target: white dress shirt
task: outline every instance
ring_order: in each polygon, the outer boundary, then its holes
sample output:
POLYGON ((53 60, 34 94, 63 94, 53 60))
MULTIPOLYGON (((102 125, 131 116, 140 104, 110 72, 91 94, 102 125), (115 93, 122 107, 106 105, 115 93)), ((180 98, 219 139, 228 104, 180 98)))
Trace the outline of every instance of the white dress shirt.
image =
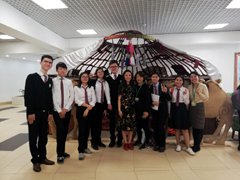
MULTIPOLYGON (((63 108, 67 109, 69 112, 72 108, 72 106, 74 99, 74 93, 72 81, 64 77, 63 80, 64 99, 64 106, 63 108)), ((58 112, 59 114, 62 111, 61 106, 61 78, 62 77, 58 76, 53 79, 53 89, 52 87, 53 96, 54 110, 58 112)))
POLYGON ((118 75, 119 75, 117 72, 116 77, 115 79, 115 75, 112 73, 109 75, 111 76, 113 80, 117 79, 118 75))
POLYGON ((41 70, 37 73, 42 77, 40 78, 44 81, 42 82, 45 82, 45 76, 47 76, 47 81, 48 79, 49 78, 47 74, 44 74, 41 70))
MULTIPOLYGON (((82 106, 83 103, 85 103, 85 92, 84 87, 80 86, 82 87, 75 86, 74 88, 75 96, 75 102, 78 106, 82 106)), ((87 91, 89 104, 90 105, 93 107, 95 106, 96 101, 96 97, 95 92, 93 86, 89 87, 87 87, 87 91)))
MULTIPOLYGON (((96 101, 99 103, 101 103, 101 82, 98 82, 101 80, 97 80, 95 85, 96 101)), ((108 82, 104 80, 103 85, 104 93, 106 97, 107 103, 107 104, 111 104, 110 95, 110 91, 108 82)))
MULTIPOLYGON (((187 106, 190 102, 189 97, 189 93, 188 89, 182 86, 179 91, 180 95, 179 93, 179 103, 185 103, 187 106), (186 94, 184 93, 186 90, 186 94)), ((178 91, 176 87, 175 86, 172 94, 172 102, 175 103, 176 103, 177 91, 178 91)))

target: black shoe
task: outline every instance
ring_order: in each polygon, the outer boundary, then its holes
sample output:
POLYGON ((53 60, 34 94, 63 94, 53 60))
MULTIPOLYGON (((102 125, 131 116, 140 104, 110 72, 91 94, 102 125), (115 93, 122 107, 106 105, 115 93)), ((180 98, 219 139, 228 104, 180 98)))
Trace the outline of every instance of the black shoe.
POLYGON ((101 142, 97 145, 100 147, 106 147, 106 145, 101 142))
POLYGON ((98 146, 94 144, 92 144, 91 147, 95 150, 99 150, 98 146))
POLYGON ((61 164, 64 163, 64 157, 57 157, 57 163, 61 164))
POLYGON ((140 150, 146 148, 145 143, 144 143, 140 145, 139 148, 140 150))
POLYGON ((109 144, 110 149, 111 148, 115 146, 115 142, 113 141, 112 140, 109 144))
POLYGON ((197 153, 196 152, 200 151, 200 147, 192 146, 194 147, 191 147, 193 151, 193 152, 197 153))
POLYGON ((117 142, 117 147, 122 147, 122 142, 117 142))
POLYGON ((159 152, 163 152, 167 149, 165 147, 159 147, 159 152))
POLYGON ((134 142, 134 146, 137 146, 141 144, 141 141, 138 140, 134 142))
POLYGON ((70 158, 70 154, 69 154, 65 152, 63 156, 65 158, 70 158))
POLYGON ((40 164, 50 165, 54 165, 55 163, 55 162, 50 160, 46 158, 46 159, 43 160, 40 164))
POLYGON ((159 151, 159 147, 158 146, 154 146, 153 149, 155 151, 159 151))
POLYGON ((240 144, 238 147, 238 151, 240 151, 240 144))
POLYGON ((34 165, 33 163, 33 170, 36 172, 40 172, 41 170, 40 164, 39 163, 35 163, 34 165))

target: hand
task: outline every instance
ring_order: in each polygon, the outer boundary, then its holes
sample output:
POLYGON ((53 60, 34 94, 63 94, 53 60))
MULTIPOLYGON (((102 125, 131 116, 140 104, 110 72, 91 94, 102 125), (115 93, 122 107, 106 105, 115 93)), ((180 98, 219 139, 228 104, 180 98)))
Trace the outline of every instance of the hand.
POLYGON ((53 116, 54 115, 50 114, 48 116, 48 121, 52 121, 53 120, 53 116))
POLYGON ((187 93, 187 89, 185 89, 183 93, 183 95, 186 95, 187 93))
POLYGON ((29 124, 33 124, 33 123, 35 120, 35 114, 32 114, 27 116, 27 120, 29 124))
POLYGON ((152 104, 154 106, 159 106, 160 102, 158 101, 153 101, 152 104))
POLYGON ((61 112, 59 114, 60 118, 65 118, 66 113, 68 110, 63 108, 61 112))
POLYGON ((87 109, 90 110, 92 110, 93 107, 90 105, 88 105, 87 109))
POLYGON ((121 110, 119 110, 119 115, 121 119, 123 115, 121 110))
POLYGON ((146 119, 149 115, 149 113, 147 112, 143 112, 142 119, 146 119))
POLYGON ((89 109, 88 108, 84 111, 83 116, 84 118, 87 117, 88 113, 89 113, 89 109))
POLYGON ((162 87, 162 92, 167 93, 167 87, 163 85, 161 85, 162 87))
POLYGON ((201 89, 197 88, 196 91, 197 94, 200 94, 201 93, 201 89))
POLYGON ((112 111, 110 110, 112 110, 112 105, 110 104, 108 104, 108 110, 112 111))

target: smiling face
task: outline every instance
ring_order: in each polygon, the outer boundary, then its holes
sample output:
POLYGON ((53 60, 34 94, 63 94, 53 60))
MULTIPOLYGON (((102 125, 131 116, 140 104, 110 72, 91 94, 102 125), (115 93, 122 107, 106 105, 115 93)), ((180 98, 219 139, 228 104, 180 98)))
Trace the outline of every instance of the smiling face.
POLYGON ((98 69, 96 74, 97 78, 103 79, 104 75, 104 71, 102 69, 98 69))
POLYGON ((132 74, 130 72, 126 72, 125 74, 124 72, 124 80, 125 80, 128 85, 132 79, 132 74))
POLYGON ((115 63, 114 63, 109 66, 111 73, 116 74, 118 73, 118 68, 119 68, 117 64, 115 63))
POLYGON ((136 80, 137 84, 143 84, 144 81, 144 77, 143 77, 138 74, 136 76, 136 80))
POLYGON ((181 77, 177 77, 174 82, 175 86, 179 88, 183 85, 183 79, 181 77))
POLYGON ((41 68, 44 72, 48 72, 48 70, 52 67, 52 63, 53 63, 52 59, 46 58, 45 58, 40 62, 41 68))
POLYGON ((157 74, 152 74, 151 79, 153 84, 157 84, 159 82, 160 78, 157 74))
POLYGON ((86 73, 85 73, 81 75, 80 80, 82 84, 87 84, 89 80, 89 75, 86 73))
POLYGON ((190 79, 191 83, 195 84, 199 82, 199 76, 195 74, 191 74, 190 77, 190 79))

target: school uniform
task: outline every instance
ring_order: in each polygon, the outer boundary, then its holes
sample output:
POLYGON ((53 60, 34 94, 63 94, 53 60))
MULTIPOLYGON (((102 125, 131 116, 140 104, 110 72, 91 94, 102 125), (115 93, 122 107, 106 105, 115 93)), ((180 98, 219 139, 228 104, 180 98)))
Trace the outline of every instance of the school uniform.
POLYGON ((204 102, 208 100, 209 96, 208 90, 206 85, 202 83, 199 83, 194 86, 191 84, 188 89, 189 89, 190 99, 191 101, 189 109, 189 116, 192 128, 193 137, 194 141, 194 145, 192 148, 194 152, 200 151, 200 144, 202 140, 203 136, 204 127, 205 123, 205 117, 204 102), (200 92, 198 95, 197 91, 201 91, 200 92))
POLYGON ((57 77, 53 79, 53 87, 52 91, 53 95, 54 111, 53 115, 56 126, 57 140, 57 156, 60 157, 64 157, 65 149, 65 144, 70 120, 71 114, 72 105, 74 100, 74 93, 72 81, 64 77, 57 76, 57 77), (61 118, 59 115, 60 112, 62 112, 62 109, 67 109, 67 111, 64 118, 61 118))
POLYGON ((102 146, 104 145, 101 141, 102 119, 104 110, 106 109, 106 106, 111 104, 110 93, 110 89, 107 81, 98 79, 94 84, 96 97, 96 104, 94 108, 94 115, 92 123, 91 131, 92 141, 91 139, 92 147, 97 150, 99 145, 102 146))
MULTIPOLYGON (((157 82, 156 87, 153 83, 150 87, 150 93, 153 94, 159 95, 159 104, 157 108, 159 108, 157 110, 151 109, 151 114, 153 123, 154 135, 155 142, 155 146, 154 150, 158 150, 161 152, 165 151, 166 139, 166 137, 165 128, 168 117, 168 101, 172 100, 171 99, 169 92, 166 93, 162 92, 161 84, 157 82)), ((153 100, 151 96, 151 106, 153 101, 153 100)))
POLYGON ((144 84, 141 86, 136 85, 136 90, 135 105, 136 119, 137 135, 137 139, 136 144, 141 143, 142 135, 142 129, 144 130, 145 138, 145 142, 142 144, 148 143, 149 141, 150 136, 149 125, 149 115, 147 118, 143 119, 143 112, 147 112, 150 113, 150 94, 149 87, 146 85, 148 84, 144 84))
POLYGON ((52 90, 52 79, 45 75, 41 71, 28 75, 26 80, 25 87, 25 92, 24 97, 27 114, 27 116, 30 115, 35 114, 35 119, 31 125, 28 121, 29 139, 29 144, 30 150, 32 157, 31 161, 33 164, 42 163, 46 158, 47 151, 46 150, 46 146, 48 139, 47 137, 48 133, 48 116, 53 113, 52 90))
POLYGON ((171 121, 171 127, 175 129, 179 129, 184 130, 189 129, 190 125, 188 113, 189 97, 189 93, 188 89, 182 86, 183 87, 178 88, 174 87, 172 93, 171 110, 170 109, 171 121))
MULTIPOLYGON (((108 82, 110 89, 110 97, 112 106, 112 110, 110 112, 109 110, 110 120, 110 137, 111 141, 109 145, 111 147, 113 147, 115 144, 116 136, 115 134, 117 122, 118 108, 118 89, 122 79, 122 75, 117 75, 116 78, 114 74, 111 74, 106 77, 106 81, 108 82)), ((122 133, 119 127, 117 129, 118 134, 117 135, 117 143, 119 147, 121 146, 122 142, 122 133)))
POLYGON ((84 87, 81 85, 74 87, 75 101, 75 103, 77 107, 76 115, 78 122, 79 133, 78 138, 78 149, 79 153, 84 153, 84 152, 87 148, 87 144, 88 140, 91 121, 93 118, 92 113, 93 115, 93 109, 89 111, 88 115, 85 117, 83 117, 84 112, 87 108, 81 105, 84 103, 91 105, 93 107, 95 106, 96 100, 95 92, 93 86, 90 86, 84 87))

